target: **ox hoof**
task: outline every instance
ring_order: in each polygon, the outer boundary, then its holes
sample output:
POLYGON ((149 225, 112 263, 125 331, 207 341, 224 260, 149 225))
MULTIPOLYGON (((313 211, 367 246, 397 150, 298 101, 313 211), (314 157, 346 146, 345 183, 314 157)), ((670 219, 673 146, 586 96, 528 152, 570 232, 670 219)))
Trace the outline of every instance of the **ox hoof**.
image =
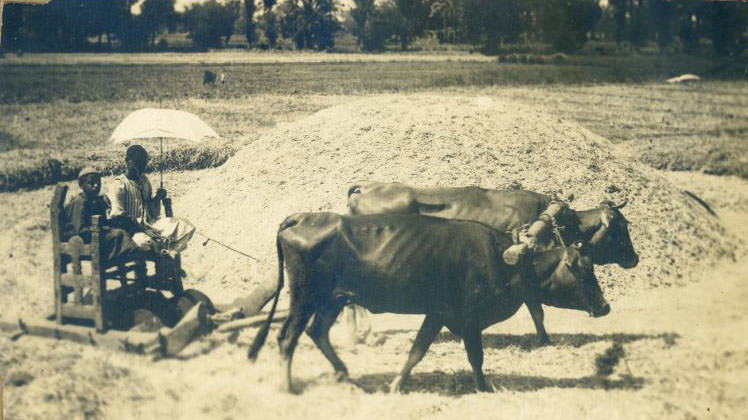
POLYGON ((335 374, 335 379, 338 383, 339 382, 349 381, 349 375, 347 371, 337 371, 335 374))
POLYGON ((496 386, 494 382, 489 379, 488 380, 488 384, 490 388, 487 392, 495 392, 500 390, 503 388, 500 386, 496 386))
POLYGON ((390 387, 390 393, 398 393, 402 392, 402 379, 399 375, 391 382, 390 387))
POLYGON ((284 384, 282 387, 282 391, 288 394, 293 395, 297 395, 301 394, 301 390, 292 385, 284 384))

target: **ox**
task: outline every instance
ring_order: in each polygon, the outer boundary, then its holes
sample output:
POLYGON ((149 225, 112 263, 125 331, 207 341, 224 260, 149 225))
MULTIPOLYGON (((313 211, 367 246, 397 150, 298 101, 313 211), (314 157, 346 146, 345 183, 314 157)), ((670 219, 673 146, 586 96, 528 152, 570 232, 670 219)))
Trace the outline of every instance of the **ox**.
MULTIPOLYGON (((478 221, 503 232, 531 223, 546 209, 553 199, 548 195, 522 190, 494 190, 475 187, 445 188, 416 188, 400 183, 362 182, 349 187, 348 202, 349 213, 353 215, 372 214, 393 214, 414 213, 450 219, 457 219, 478 221)), ((606 200, 597 208, 580 211, 568 209, 557 217, 558 225, 562 226, 561 235, 566 244, 581 241, 585 242, 594 264, 617 264, 623 268, 634 268, 638 263, 638 256, 633 247, 628 230, 628 222, 620 211, 626 204, 625 200, 620 205, 606 200)), ((355 309, 348 312, 347 321, 354 338, 357 319, 365 326, 362 336, 369 334, 365 311, 355 309)), ((538 249, 546 249, 555 246, 553 233, 549 230, 538 238, 538 249)), ((549 344, 550 340, 542 327, 543 311, 539 308, 540 323, 534 322, 541 344, 549 344)))
POLYGON ((591 260, 576 246, 568 248, 560 247, 537 253, 512 267, 504 263, 501 253, 513 243, 509 235, 476 222, 444 219, 410 214, 398 215, 344 216, 331 213, 300 213, 288 217, 280 226, 277 238, 279 277, 276 294, 268 318, 249 349, 249 359, 255 360, 266 338, 284 282, 283 269, 285 263, 289 279, 290 297, 289 315, 278 335, 279 347, 284 364, 286 390, 292 392, 291 361, 297 341, 312 315, 314 319, 306 332, 332 365, 339 380, 348 376, 347 368, 335 352, 329 340, 329 330, 345 304, 359 304, 375 313, 424 314, 425 318, 404 366, 389 389, 394 392, 401 389, 414 366, 419 362, 443 326, 463 339, 468 359, 473 369, 476 387, 481 391, 490 391, 482 371, 483 356, 481 330, 510 317, 525 303, 534 317, 541 304, 586 311, 595 316, 605 316, 610 310, 595 277, 591 260))
MULTIPOLYGON (((501 231, 507 231, 535 221, 554 199, 548 195, 522 190, 494 190, 477 187, 443 188, 416 188, 399 183, 363 182, 351 186, 348 191, 348 208, 351 215, 372 214, 418 213, 437 217, 478 221, 501 231)), ((628 222, 620 211, 626 204, 626 200, 619 205, 606 200, 598 208, 581 211, 568 210, 558 217, 558 224, 564 227, 562 234, 565 244, 581 241, 588 243, 594 264, 617 264, 623 268, 634 268, 638 263, 638 256, 633 247, 628 230, 628 222)), ((538 238, 541 249, 553 246, 553 235, 549 232, 544 238, 538 238)))

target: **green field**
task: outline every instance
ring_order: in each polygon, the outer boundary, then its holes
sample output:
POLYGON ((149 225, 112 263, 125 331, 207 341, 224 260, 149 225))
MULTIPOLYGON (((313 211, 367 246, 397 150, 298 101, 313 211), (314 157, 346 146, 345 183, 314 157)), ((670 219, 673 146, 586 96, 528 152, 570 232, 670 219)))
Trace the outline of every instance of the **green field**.
POLYGON ((0 191, 32 188, 70 178, 84 165, 93 165, 109 174, 120 170, 121 146, 111 146, 105 141, 118 122, 130 112, 145 106, 178 108, 197 113, 218 131, 223 139, 200 147, 181 146, 168 148, 164 164, 166 169, 190 169, 220 165, 241 145, 252 141, 263 129, 363 95, 394 92, 411 93, 427 91, 466 91, 481 95, 506 96, 544 108, 564 118, 573 119, 594 132, 616 142, 629 142, 638 159, 657 168, 748 176, 745 141, 748 134, 748 88, 745 82, 722 80, 738 67, 697 57, 677 56, 564 56, 559 64, 499 63, 497 59, 467 54, 418 55, 274 54, 232 52, 211 54, 30 54, 0 59, 0 191), (666 78, 689 72, 705 75, 705 81, 693 86, 674 86, 661 83, 666 78), (201 77, 205 69, 227 74, 225 83, 204 87, 201 77))

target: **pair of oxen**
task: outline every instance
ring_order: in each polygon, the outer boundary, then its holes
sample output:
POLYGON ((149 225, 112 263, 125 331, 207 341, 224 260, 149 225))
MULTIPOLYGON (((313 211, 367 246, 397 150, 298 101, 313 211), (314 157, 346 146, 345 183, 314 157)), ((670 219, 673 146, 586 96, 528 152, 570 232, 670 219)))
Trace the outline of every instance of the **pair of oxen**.
POLYGON ((474 187, 458 188, 413 188, 403 184, 371 182, 354 185, 349 189, 348 204, 351 216, 328 213, 299 213, 286 218, 280 226, 277 238, 279 277, 276 294, 266 323, 262 326, 249 351, 250 359, 255 360, 266 338, 284 281, 284 260, 289 279, 290 295, 289 315, 278 335, 280 352, 285 366, 285 388, 292 393, 291 361, 298 338, 312 317, 307 333, 333 366, 339 379, 346 378, 349 372, 329 342, 329 330, 345 305, 355 303, 375 313, 424 314, 425 318, 403 368, 390 387, 391 392, 400 391, 412 369, 421 360, 443 326, 462 338, 478 391, 491 391, 482 371, 483 355, 481 330, 514 315, 524 303, 529 310, 542 344, 550 343, 543 321, 542 304, 585 311, 596 317, 606 315, 610 310, 594 274, 593 265, 615 263, 624 268, 636 267, 638 258, 630 239, 627 222, 620 210, 626 203, 603 202, 598 208, 581 211, 566 209, 556 216, 556 236, 549 229, 538 237, 537 249, 514 265, 506 264, 501 255, 514 243, 509 231, 535 221, 554 200, 550 196, 522 190, 491 190, 474 187))

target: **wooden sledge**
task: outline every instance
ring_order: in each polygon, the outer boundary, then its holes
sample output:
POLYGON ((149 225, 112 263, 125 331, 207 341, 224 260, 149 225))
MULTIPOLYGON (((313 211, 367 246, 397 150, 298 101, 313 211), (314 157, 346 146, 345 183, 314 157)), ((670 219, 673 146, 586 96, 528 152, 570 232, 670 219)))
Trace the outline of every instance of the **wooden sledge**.
POLYGON ((0 321, 0 330, 11 334, 11 340, 16 340, 25 335, 29 335, 64 340, 122 351, 164 357, 174 356, 200 335, 209 332, 212 328, 208 317, 206 305, 200 302, 190 309, 174 328, 162 328, 158 331, 152 332, 126 331, 109 329, 104 332, 98 332, 89 326, 69 324, 57 324, 54 315, 40 319, 20 319, 16 322, 0 321))
POLYGON ((110 329, 103 333, 96 332, 94 328, 82 325, 64 324, 57 324, 54 316, 44 318, 35 318, 19 319, 15 322, 0 320, 0 331, 11 333, 11 340, 16 340, 25 335, 30 335, 70 341, 134 353, 145 354, 147 349, 159 344, 158 333, 137 332, 129 331, 121 331, 110 329))

